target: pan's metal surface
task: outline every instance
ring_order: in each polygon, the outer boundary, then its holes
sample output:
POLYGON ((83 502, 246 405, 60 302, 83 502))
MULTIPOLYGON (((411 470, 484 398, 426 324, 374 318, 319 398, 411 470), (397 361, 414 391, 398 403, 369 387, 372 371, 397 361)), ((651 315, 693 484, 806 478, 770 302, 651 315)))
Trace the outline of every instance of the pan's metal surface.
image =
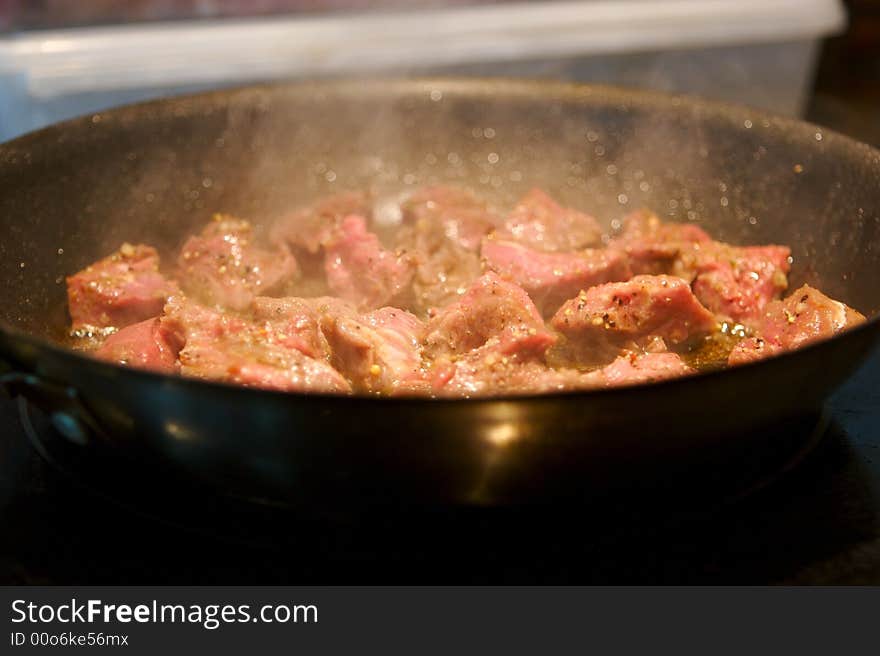
POLYGON ((771 432, 754 429, 813 412, 877 342, 877 319, 838 338, 755 365, 659 384, 606 391, 498 400, 454 401, 348 398, 283 394, 153 375, 89 360, 49 343, 64 321, 64 277, 127 240, 174 248, 185 233, 217 211, 236 213, 262 224, 290 206, 334 190, 371 185, 382 192, 434 181, 462 181, 505 203, 535 184, 610 221, 643 204, 674 220, 696 221, 723 239, 741 243, 781 242, 794 247, 793 286, 807 281, 873 316, 880 305, 880 153, 840 135, 754 110, 650 94, 565 84, 475 80, 388 80, 254 87, 123 108, 55 126, 0 146, 0 353, 21 372, 10 379, 57 410, 60 425, 76 414, 92 418, 84 436, 69 422, 70 436, 164 464, 228 490, 331 511, 409 503, 501 505, 551 499, 608 484, 640 487, 691 466, 715 467, 732 453, 756 448, 771 432))

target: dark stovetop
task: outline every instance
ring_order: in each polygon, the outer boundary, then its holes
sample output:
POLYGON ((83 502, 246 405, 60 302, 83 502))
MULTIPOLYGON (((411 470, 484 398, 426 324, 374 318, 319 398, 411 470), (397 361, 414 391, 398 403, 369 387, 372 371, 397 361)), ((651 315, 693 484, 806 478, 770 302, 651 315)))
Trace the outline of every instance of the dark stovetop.
MULTIPOLYGON (((262 538, 247 539, 249 515, 216 505, 196 514, 212 517, 213 534, 170 524, 119 505, 56 472, 35 453, 21 427, 16 404, 4 400, 0 406, 0 523, 0 583, 114 584, 135 583, 179 584, 428 583, 880 583, 880 352, 829 403, 830 422, 821 441, 797 467, 741 501, 698 510, 635 504, 610 517, 585 508, 559 508, 552 512, 485 513, 374 519, 367 525, 319 524, 274 511, 259 520, 271 526, 262 538)), ((144 485, 161 498, 165 481, 145 479, 144 485)))

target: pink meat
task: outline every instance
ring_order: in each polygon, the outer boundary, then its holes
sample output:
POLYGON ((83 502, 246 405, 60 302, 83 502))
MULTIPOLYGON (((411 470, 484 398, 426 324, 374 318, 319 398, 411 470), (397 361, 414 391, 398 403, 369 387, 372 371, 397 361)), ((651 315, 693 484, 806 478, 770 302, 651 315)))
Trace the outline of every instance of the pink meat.
POLYGON ((264 249, 253 243, 252 227, 249 222, 218 213, 199 235, 190 237, 182 248, 178 261, 186 291, 206 303, 236 310, 244 310, 256 296, 270 294, 280 290, 297 278, 299 272, 295 258, 284 248, 264 249))
POLYGON ((692 369, 686 365, 678 355, 669 352, 657 353, 638 353, 630 352, 619 356, 609 365, 584 375, 581 386, 588 387, 616 387, 620 386, 645 383, 679 377, 693 373, 692 369))
POLYGON ((364 217, 351 214, 343 220, 338 230, 326 245, 325 256, 325 268, 328 284, 333 293, 356 304, 361 309, 369 309, 390 304, 409 295, 414 272, 413 263, 406 254, 392 252, 384 249, 376 235, 368 231, 364 217))
POLYGON ((808 285, 804 285, 782 301, 774 301, 768 304, 761 315, 754 322, 755 336, 745 338, 736 345, 730 355, 728 361, 730 365, 746 363, 830 337, 842 331, 862 323, 866 320, 863 315, 842 303, 830 298, 808 285))
POLYGON ((633 273, 637 275, 647 274, 654 275, 666 274, 679 276, 690 282, 695 274, 693 269, 695 260, 700 255, 702 248, 713 243, 711 237, 703 230, 696 225, 683 223, 664 223, 652 212, 643 209, 633 212, 624 218, 624 228, 620 236, 611 241, 608 248, 621 251, 627 255, 633 273))
POLYGON ((154 248, 148 246, 123 244, 119 251, 91 265, 85 269, 67 278, 68 304, 73 330, 90 327, 124 327, 160 314, 168 296, 175 292, 177 285, 159 273, 159 257, 154 248))
POLYGON ((116 363, 163 373, 175 373, 178 369, 177 356, 183 344, 176 333, 163 328, 158 316, 123 328, 108 337, 95 353, 95 357, 116 363))
POLYGON ((489 272, 478 279, 458 301, 446 307, 426 325, 425 354, 432 358, 460 356, 487 343, 491 339, 496 339, 505 355, 512 355, 519 351, 542 352, 555 343, 556 337, 546 329, 540 314, 526 292, 515 284, 504 280, 494 273, 489 272))
POLYGON ((568 368, 553 369, 547 366, 541 358, 527 355, 503 356, 490 343, 451 363, 446 361, 437 367, 432 380, 433 395, 444 397, 472 397, 520 394, 535 394, 569 390, 582 390, 638 384, 673 378, 694 373, 677 355, 672 353, 627 353, 618 357, 609 365, 587 373, 568 368))
POLYGON ((463 397, 500 396, 516 394, 536 394, 575 388, 582 384, 584 374, 571 369, 559 370, 550 369, 540 358, 519 355, 505 356, 492 343, 471 352, 454 362, 446 361, 440 362, 433 370, 431 393, 440 397, 463 397))
POLYGON ((621 348, 644 347, 658 338, 674 345, 686 342, 694 337, 711 333, 718 327, 713 315, 698 302, 686 282, 675 276, 658 276, 640 275, 626 282, 605 284, 591 288, 565 303, 551 320, 551 325, 565 336, 573 358, 583 362, 601 362, 621 348))
POLYGON ((712 240, 706 232, 692 224, 664 223, 654 214, 642 209, 626 217, 623 233, 609 244, 609 248, 625 252, 634 273, 675 275, 693 283, 693 290, 699 300, 709 309, 725 318, 740 322, 758 314, 768 302, 778 297, 787 286, 787 274, 790 269, 790 249, 777 245, 738 247, 712 240))
POLYGON ((286 243, 292 246, 302 248, 311 253, 317 253, 330 239, 344 217, 354 214, 370 218, 372 207, 372 199, 369 194, 361 192, 344 192, 317 200, 312 205, 298 209, 279 218, 270 230, 270 237, 273 243, 286 243))
POLYGON ((490 239, 483 240, 482 257, 488 268, 523 288, 529 295, 544 316, 550 316, 566 301, 585 289, 603 283, 628 280, 632 275, 625 255, 618 251, 589 249, 575 253, 550 253, 534 250, 515 242, 490 239))
POLYGON ((536 188, 527 193, 517 204, 506 220, 504 226, 498 233, 499 237, 519 242, 532 248, 547 251, 567 251, 580 249, 598 244, 603 231, 593 217, 573 209, 562 207, 542 190, 536 188))
POLYGON ((399 250, 407 253, 414 263, 415 269, 412 285, 412 298, 407 307, 422 316, 431 316, 436 313, 437 309, 457 300, 481 274, 480 258, 476 252, 466 249, 437 230, 422 230, 415 226, 404 226, 398 230, 396 243, 399 250))
POLYGON ((763 246, 737 247, 716 243, 711 249, 704 248, 695 268, 696 276, 692 283, 693 291, 702 304, 719 315, 740 322, 748 322, 759 315, 769 302, 777 298, 787 287, 787 274, 790 269, 790 248, 772 245, 763 246))
POLYGON ((299 392, 350 392, 350 385, 326 360, 308 357, 298 347, 300 342, 291 343, 286 332, 279 332, 270 324, 253 322, 234 312, 200 305, 183 297, 171 297, 161 323, 165 329, 181 336, 185 344, 179 355, 182 374, 195 377, 238 384, 246 386, 299 392))
POLYGON ((406 199, 401 208, 403 213, 404 225, 410 225, 422 232, 437 232, 466 250, 475 251, 479 249, 482 238, 500 224, 500 218, 491 206, 479 199, 470 191, 454 187, 438 185, 420 189, 406 199))
POLYGON ((285 347, 295 348, 310 357, 320 359, 329 357, 329 347, 320 329, 319 316, 310 300, 294 297, 271 298, 267 297, 258 297, 250 304, 254 323, 258 325, 279 344, 285 347))
POLYGON ((393 394, 400 390, 414 391, 421 388, 427 390, 426 374, 422 365, 420 342, 424 328, 423 323, 415 316, 399 308, 385 307, 366 314, 359 315, 351 308, 340 308, 338 304, 328 308, 321 316, 321 328, 331 348, 331 363, 344 374, 356 389, 372 393, 384 393, 393 394))
POLYGON ((459 299, 475 279, 482 275, 478 252, 481 239, 501 222, 495 210, 466 190, 447 186, 435 186, 416 191, 402 205, 403 223, 394 236, 396 247, 410 256, 415 266, 411 300, 404 306, 422 316, 432 316, 440 308, 459 299))

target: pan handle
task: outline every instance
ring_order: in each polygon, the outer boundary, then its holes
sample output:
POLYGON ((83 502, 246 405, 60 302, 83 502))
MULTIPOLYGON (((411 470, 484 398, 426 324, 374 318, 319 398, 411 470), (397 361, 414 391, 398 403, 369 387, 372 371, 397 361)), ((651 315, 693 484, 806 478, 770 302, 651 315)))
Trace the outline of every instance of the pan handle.
POLYGON ((54 426, 62 435, 75 444, 87 445, 98 432, 98 425, 84 406, 76 389, 70 386, 54 383, 43 379, 36 375, 10 369, 0 375, 0 389, 4 390, 10 398, 21 396, 48 414, 54 426))

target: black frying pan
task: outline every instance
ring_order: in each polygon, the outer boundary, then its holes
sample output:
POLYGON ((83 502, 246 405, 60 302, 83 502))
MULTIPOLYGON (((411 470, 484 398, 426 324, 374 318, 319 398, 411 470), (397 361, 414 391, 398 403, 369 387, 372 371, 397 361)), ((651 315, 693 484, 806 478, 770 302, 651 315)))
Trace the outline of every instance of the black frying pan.
POLYGON ((475 80, 310 83, 226 91, 123 108, 60 124, 0 146, 0 353, 13 367, 6 384, 53 412, 56 426, 84 449, 108 449, 236 493, 284 501, 302 508, 352 509, 410 503, 502 505, 545 501, 611 485, 637 487, 675 477, 688 467, 715 468, 735 454, 759 453, 773 425, 815 412, 831 391, 861 362, 879 335, 877 319, 834 339, 750 366, 647 386, 494 400, 400 400, 277 393, 156 375, 95 361, 53 344, 66 322, 64 277, 129 240, 171 249, 215 211, 234 213, 263 224, 282 211, 336 189, 374 186, 380 193, 433 181, 464 183, 504 204, 534 185, 610 221, 643 204, 671 220, 695 220, 721 239, 743 244, 777 242, 791 245, 795 258, 792 288, 806 281, 873 317, 880 303, 880 152, 824 129, 749 109, 636 92, 564 84, 475 80))

